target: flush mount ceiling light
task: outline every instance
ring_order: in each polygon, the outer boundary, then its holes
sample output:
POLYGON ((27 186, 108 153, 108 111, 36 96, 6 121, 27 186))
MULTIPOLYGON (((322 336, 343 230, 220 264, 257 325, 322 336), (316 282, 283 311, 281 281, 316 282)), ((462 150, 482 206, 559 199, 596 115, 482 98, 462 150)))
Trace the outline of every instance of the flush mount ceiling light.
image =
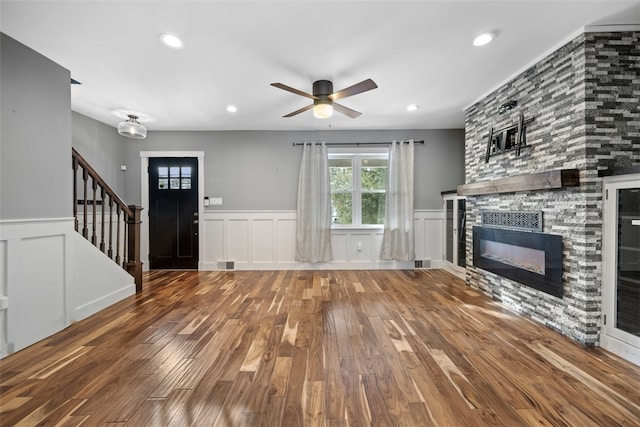
POLYGON ((171 34, 161 34, 159 37, 160 41, 166 46, 173 49, 180 49, 184 48, 184 43, 178 36, 171 34))
POLYGON ((138 116, 130 114, 129 113, 127 121, 123 121, 118 124, 118 133, 123 136, 130 138, 138 139, 142 139, 146 138, 147 132, 146 128, 138 122, 138 116))
POLYGON ((473 44, 475 46, 483 46, 488 44, 496 37, 496 33, 488 32, 490 33, 485 33, 481 34, 474 39, 473 44))
POLYGON ((411 104, 406 107, 406 110, 410 112, 415 111, 419 108, 419 106, 415 104, 411 104))
POLYGON ((238 112, 237 111, 237 107, 234 105, 229 105, 226 107, 226 111, 232 113, 238 112))

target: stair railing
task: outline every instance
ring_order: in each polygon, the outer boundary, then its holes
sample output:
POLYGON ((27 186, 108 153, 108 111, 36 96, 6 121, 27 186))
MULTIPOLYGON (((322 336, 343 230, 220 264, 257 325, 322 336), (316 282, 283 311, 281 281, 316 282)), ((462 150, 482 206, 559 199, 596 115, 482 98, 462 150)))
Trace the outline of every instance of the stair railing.
POLYGON ((107 256, 133 276, 137 292, 142 291, 142 263, 140 259, 140 218, 141 206, 127 205, 121 199, 106 183, 90 165, 76 150, 72 148, 73 186, 73 210, 75 229, 78 232, 107 256), (78 179, 78 169, 81 169, 80 183, 78 179), (77 209, 81 205, 81 212, 77 209))

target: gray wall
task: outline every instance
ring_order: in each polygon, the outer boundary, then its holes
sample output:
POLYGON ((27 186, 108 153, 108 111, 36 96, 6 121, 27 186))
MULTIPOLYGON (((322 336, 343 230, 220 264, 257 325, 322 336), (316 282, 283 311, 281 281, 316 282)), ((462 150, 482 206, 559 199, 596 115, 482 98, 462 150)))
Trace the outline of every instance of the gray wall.
POLYGON ((125 165, 125 145, 130 139, 120 136, 116 130, 110 126, 78 113, 72 112, 72 145, 90 164, 107 183, 120 197, 124 199, 124 183, 125 173, 120 169, 121 165, 125 165))
POLYGON ((458 184, 464 183, 464 130, 400 130, 378 131, 211 131, 189 132, 170 131, 150 132, 145 140, 129 140, 126 144, 126 157, 125 202, 140 204, 140 151, 205 151, 205 195, 223 198, 223 205, 212 209, 233 210, 295 210, 298 174, 302 148, 292 146, 292 142, 322 141, 329 142, 350 142, 385 141, 408 139, 425 140, 425 145, 416 145, 415 154, 415 205, 416 209, 440 209, 442 202, 440 191, 454 190, 458 184))
POLYGON ((52 218, 70 217, 72 213, 71 133, 70 76, 69 71, 4 34, 0 34, 0 130, 0 219, 52 218))

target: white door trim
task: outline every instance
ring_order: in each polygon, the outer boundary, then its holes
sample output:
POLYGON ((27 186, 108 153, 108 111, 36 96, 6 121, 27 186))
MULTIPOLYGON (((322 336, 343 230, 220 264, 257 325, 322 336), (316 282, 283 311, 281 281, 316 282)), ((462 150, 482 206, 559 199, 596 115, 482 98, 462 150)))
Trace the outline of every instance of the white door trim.
POLYGON ((640 187, 640 174, 625 175, 609 177, 603 179, 603 238, 602 261, 602 311, 603 315, 600 342, 602 347, 640 366, 640 338, 615 328, 615 314, 616 288, 615 284, 617 265, 617 189, 640 187), (606 325, 603 316, 607 317, 606 325))
MULTIPOLYGON (((140 151, 141 165, 141 202, 143 210, 141 214, 141 259, 143 263, 143 271, 149 271, 149 183, 148 166, 150 157, 193 157, 198 159, 198 213, 201 218, 204 211, 204 163, 205 151, 140 151)), ((198 270, 202 270, 204 262, 202 257, 204 253, 203 224, 201 220, 198 227, 199 255, 198 270)))

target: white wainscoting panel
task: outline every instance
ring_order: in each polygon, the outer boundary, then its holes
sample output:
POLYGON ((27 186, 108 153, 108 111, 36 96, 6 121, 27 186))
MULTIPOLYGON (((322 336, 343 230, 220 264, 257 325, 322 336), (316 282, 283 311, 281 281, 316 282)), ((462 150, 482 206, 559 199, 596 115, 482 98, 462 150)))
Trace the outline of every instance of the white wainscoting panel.
POLYGON ((65 291, 65 285, 69 279, 69 257, 67 241, 68 233, 73 232, 73 220, 68 218, 60 219, 37 219, 21 221, 17 220, 0 222, 0 240, 4 245, 3 258, 6 304, 5 314, 6 328, 0 331, 0 338, 4 352, 1 356, 20 350, 66 327, 68 323, 67 313, 68 297, 65 291))
POLYGON ((0 240, 0 358, 1 358, 8 354, 6 337, 7 325, 7 305, 8 301, 7 284, 7 240, 0 240))
POLYGON ((22 349, 67 327, 72 321, 79 320, 135 292, 134 279, 74 231, 73 218, 49 219, 15 220, 0 221, 0 302, 0 357, 22 349), (96 264, 90 257, 101 257, 96 264), (86 245, 90 245, 91 253, 86 245))
POLYGON ((415 242, 416 260, 428 260, 431 264, 431 268, 442 268, 444 255, 443 250, 444 226, 444 215, 442 210, 418 210, 414 211, 415 242))
POLYGON ((252 259, 255 264, 265 264, 270 265, 274 263, 276 250, 275 241, 276 223, 272 220, 259 218, 253 220, 253 232, 251 236, 252 240, 252 259))
POLYGON ((67 234, 59 235, 39 236, 22 239, 20 243, 20 250, 22 258, 19 297, 16 301, 12 295, 16 294, 13 284, 10 292, 11 300, 11 325, 18 324, 21 333, 14 335, 15 349, 23 348, 52 334, 66 327, 66 319, 65 284, 68 279, 65 264, 68 254, 65 249, 67 234))
POLYGON ((68 309, 69 322, 81 320, 127 297, 135 294, 135 285, 133 277, 78 233, 71 233, 67 239, 71 245, 73 265, 72 271, 73 277, 68 288, 70 305, 68 309))
POLYGON ((199 270, 214 270, 217 268, 212 264, 216 264, 218 260, 225 260, 225 254, 224 248, 225 242, 225 232, 224 234, 225 220, 222 218, 207 218, 203 214, 200 221, 204 224, 200 227, 205 231, 201 234, 204 236, 204 245, 201 244, 200 247, 204 246, 204 251, 199 254, 200 257, 199 270))
MULTIPOLYGON (((205 248, 200 255, 199 270, 218 270, 227 262, 233 261, 236 270, 315 269, 362 269, 413 268, 413 262, 392 262, 378 260, 382 242, 383 230, 379 228, 341 228, 332 230, 332 243, 333 261, 328 263, 310 264, 295 262, 295 253, 296 211, 215 211, 205 211, 201 217, 204 241, 201 246, 205 248)), ((439 266, 442 258, 443 215, 441 210, 421 210, 415 212, 416 242, 416 259, 430 261, 431 266, 439 266)))
POLYGON ((276 229, 275 231, 276 235, 275 239, 276 245, 276 263, 287 263, 291 264, 295 263, 295 250, 296 228, 295 212, 292 217, 286 218, 276 218, 276 229))
POLYGON ((246 265, 254 261, 248 256, 252 251, 250 247, 251 242, 249 238, 250 236, 250 232, 249 227, 253 228, 253 218, 231 218, 226 223, 226 234, 227 238, 225 240, 229 260, 234 260, 237 265, 246 265))

